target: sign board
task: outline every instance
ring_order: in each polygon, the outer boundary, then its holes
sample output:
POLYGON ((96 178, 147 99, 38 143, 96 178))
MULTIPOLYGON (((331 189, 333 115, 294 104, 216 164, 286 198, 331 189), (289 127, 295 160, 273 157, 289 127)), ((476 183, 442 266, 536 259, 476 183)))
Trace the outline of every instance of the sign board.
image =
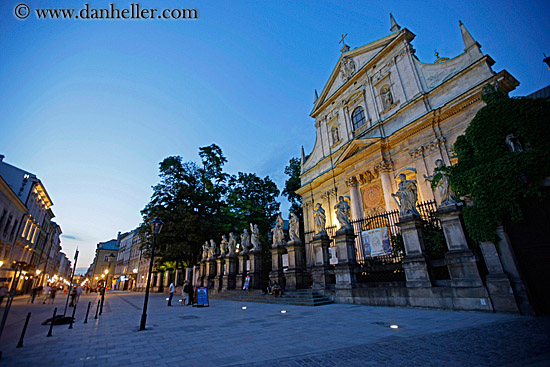
POLYGON ((249 271, 250 271, 250 260, 246 260, 246 270, 249 271))
POLYGON ((209 305, 208 295, 208 291, 207 287, 197 287, 196 290, 196 305, 200 307, 208 307, 209 305))
POLYGON ((373 257, 387 255, 391 255, 392 253, 388 230, 388 227, 382 227, 366 231, 362 231, 363 248, 364 256, 367 257, 373 257))
POLYGON ((283 268, 289 266, 288 254, 282 254, 282 264, 283 268))
POLYGON ((245 278, 245 282, 243 286, 243 290, 248 290, 250 281, 250 277, 248 274, 245 278))
POLYGON ((336 247, 329 247, 329 264, 332 265, 338 264, 337 249, 336 247))

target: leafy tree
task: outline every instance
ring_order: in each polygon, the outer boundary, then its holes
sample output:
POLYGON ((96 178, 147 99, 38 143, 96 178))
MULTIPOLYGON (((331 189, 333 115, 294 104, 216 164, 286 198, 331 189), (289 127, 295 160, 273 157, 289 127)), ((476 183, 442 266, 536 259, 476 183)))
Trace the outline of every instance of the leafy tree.
POLYGON ((490 87, 482 99, 488 104, 478 112, 463 136, 459 136, 454 146, 458 159, 457 164, 449 168, 450 181, 455 191, 461 195, 470 194, 473 199, 473 205, 464 207, 463 214, 466 227, 471 237, 477 241, 497 241, 495 230, 498 224, 506 215, 517 222, 522 219, 521 201, 525 198, 541 198, 545 195, 541 184, 543 179, 550 175, 550 101, 541 99, 510 98, 490 87), (506 140, 513 139, 521 149, 512 152, 506 140))
POLYGON ((300 160, 295 157, 290 159, 289 165, 285 167, 284 173, 289 177, 285 182, 285 187, 281 195, 286 196, 291 205, 290 212, 294 213, 303 221, 302 205, 301 200, 301 196, 295 193, 301 187, 300 172, 300 160))

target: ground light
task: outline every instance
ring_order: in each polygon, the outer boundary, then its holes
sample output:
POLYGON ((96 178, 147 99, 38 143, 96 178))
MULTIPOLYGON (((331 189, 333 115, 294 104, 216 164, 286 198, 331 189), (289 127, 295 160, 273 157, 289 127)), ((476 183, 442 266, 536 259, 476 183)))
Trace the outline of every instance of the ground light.
POLYGON ((393 324, 389 326, 391 327, 390 328, 394 329, 398 329, 398 325, 393 324))
POLYGON ((246 306, 242 306, 242 309, 245 310, 248 308, 246 306))
POLYGON ((285 310, 281 310, 281 314, 286 314, 287 311, 285 310))

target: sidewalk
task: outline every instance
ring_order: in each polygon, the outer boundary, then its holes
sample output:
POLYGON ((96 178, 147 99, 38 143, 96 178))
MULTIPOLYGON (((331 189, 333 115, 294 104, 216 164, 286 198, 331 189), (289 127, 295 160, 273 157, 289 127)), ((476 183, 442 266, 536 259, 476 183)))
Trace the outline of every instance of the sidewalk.
POLYGON ((77 320, 72 331, 65 325, 55 326, 52 337, 46 338, 47 327, 39 334, 26 338, 23 348, 16 349, 17 340, 3 344, 3 357, 0 364, 4 366, 133 366, 216 366, 239 365, 268 366, 516 366, 550 366, 550 319, 498 314, 364 306, 344 304, 335 304, 317 307, 292 306, 212 300, 209 307, 199 308, 179 305, 178 297, 174 297, 173 307, 166 307, 166 295, 154 294, 150 296, 146 331, 138 331, 142 310, 144 294, 112 291, 107 293, 103 315, 96 321, 91 313, 88 324, 83 324, 86 306, 77 308, 77 320), (399 325, 399 329, 390 329, 391 324, 399 325))

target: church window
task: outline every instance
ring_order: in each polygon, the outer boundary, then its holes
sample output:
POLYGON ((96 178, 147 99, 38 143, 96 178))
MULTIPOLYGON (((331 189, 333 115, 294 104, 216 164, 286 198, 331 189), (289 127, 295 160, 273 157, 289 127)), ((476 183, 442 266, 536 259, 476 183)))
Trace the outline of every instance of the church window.
POLYGON ((364 112, 363 108, 360 106, 354 110, 352 114, 352 118, 353 130, 355 130, 362 126, 366 121, 364 112))

